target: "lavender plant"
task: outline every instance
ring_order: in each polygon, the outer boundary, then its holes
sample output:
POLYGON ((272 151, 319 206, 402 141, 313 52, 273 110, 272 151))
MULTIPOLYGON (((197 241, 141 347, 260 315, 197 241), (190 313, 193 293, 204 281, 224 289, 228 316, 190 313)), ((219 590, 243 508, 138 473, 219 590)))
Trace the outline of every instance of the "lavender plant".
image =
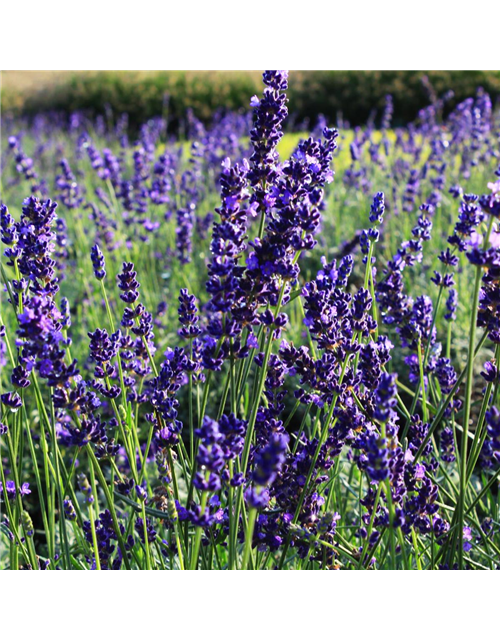
POLYGON ((169 138, 165 118, 153 118, 137 132, 127 130, 127 118, 93 121, 78 112, 68 119, 40 116, 33 122, 7 118, 4 125, 1 225, 3 287, 0 310, 0 561, 5 568, 38 570, 223 569, 497 569, 500 565, 498 478, 500 471, 500 228, 500 118, 484 90, 459 105, 444 122, 441 109, 451 96, 437 97, 408 127, 391 129, 394 106, 388 95, 380 124, 338 131, 321 121, 312 134, 286 132, 288 71, 265 71, 263 94, 250 99, 253 115, 217 114, 209 128, 186 113, 186 140, 169 138))

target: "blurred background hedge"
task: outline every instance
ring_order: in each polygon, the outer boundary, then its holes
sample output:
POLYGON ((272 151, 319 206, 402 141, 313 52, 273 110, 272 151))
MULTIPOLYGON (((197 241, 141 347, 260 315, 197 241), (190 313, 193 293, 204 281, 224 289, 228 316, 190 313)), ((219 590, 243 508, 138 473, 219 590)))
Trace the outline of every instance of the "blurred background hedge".
MULTIPOLYGON (((221 108, 236 110, 248 107, 250 96, 262 90, 261 75, 259 71, 239 72, 199 72, 195 71, 133 72, 104 71, 100 72, 2 72, 2 111, 29 115, 54 110, 66 112, 84 110, 93 115, 105 112, 106 104, 116 113, 128 112, 131 125, 136 125, 150 117, 164 112, 164 96, 169 95, 169 120, 173 128, 183 118, 188 107, 192 108, 196 116, 205 121, 209 120, 214 110, 221 108)), ((296 71, 290 75, 289 108, 297 123, 307 118, 314 121, 320 112, 333 121, 340 114, 353 125, 366 122, 373 107, 382 110, 385 94, 393 94, 396 124, 413 120, 421 108, 429 103, 428 94, 421 77, 427 75, 438 96, 452 88, 456 96, 449 106, 475 93, 478 86, 482 86, 496 101, 500 95, 500 71, 296 71)))

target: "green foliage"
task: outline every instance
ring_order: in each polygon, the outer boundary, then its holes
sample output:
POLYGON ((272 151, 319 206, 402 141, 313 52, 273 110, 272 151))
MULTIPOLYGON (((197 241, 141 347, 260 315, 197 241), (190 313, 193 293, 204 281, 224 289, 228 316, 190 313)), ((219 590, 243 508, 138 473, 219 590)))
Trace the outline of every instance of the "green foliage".
POLYGON ((429 101, 428 93, 422 82, 422 77, 426 74, 438 97, 450 89, 454 91, 455 97, 450 106, 455 104, 474 94, 480 85, 494 98, 500 94, 500 73, 496 71, 489 72, 485 71, 313 71, 300 74, 291 85, 289 94, 292 111, 297 110, 299 118, 315 117, 319 112, 331 117, 340 113, 353 125, 364 123, 375 108, 380 112, 383 107, 385 96, 389 94, 393 95, 395 119, 396 123, 413 121, 417 116, 419 110, 428 105, 429 101))
MULTIPOLYGON (((93 115, 105 112, 107 104, 115 114, 127 112, 133 126, 154 115, 166 112, 164 101, 165 95, 169 95, 168 114, 171 127, 176 129, 183 120, 187 108, 192 108, 196 116, 207 123, 216 109, 236 110, 248 108, 248 96, 260 91, 260 74, 256 72, 200 72, 188 71, 134 72, 103 71, 98 73, 67 74, 56 82, 42 81, 33 88, 22 90, 13 83, 4 82, 3 109, 29 115, 50 110, 69 112, 82 109, 93 115)), ((422 82, 422 77, 426 74, 438 96, 451 89, 455 94, 450 106, 474 94, 478 86, 482 86, 495 98, 500 95, 500 71, 308 71, 293 73, 290 81, 289 106, 297 121, 308 119, 314 121, 321 112, 331 120, 340 115, 354 125, 365 122, 374 109, 382 111, 385 95, 392 94, 394 101, 396 123, 411 121, 418 115, 418 111, 428 104, 428 93, 422 82)))

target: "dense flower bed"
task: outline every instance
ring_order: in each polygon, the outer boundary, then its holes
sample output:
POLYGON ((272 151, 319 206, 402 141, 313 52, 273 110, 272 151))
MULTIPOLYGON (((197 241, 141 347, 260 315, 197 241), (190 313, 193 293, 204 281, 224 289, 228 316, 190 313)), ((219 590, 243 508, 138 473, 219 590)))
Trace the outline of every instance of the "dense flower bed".
POLYGON ((91 121, 76 112, 67 122, 38 117, 30 126, 15 120, 6 122, 1 222, 3 294, 0 319, 1 403, 1 563, 13 569, 228 569, 497 568, 500 539, 498 527, 500 300, 500 119, 484 89, 460 104, 443 123, 441 113, 450 95, 436 96, 410 127, 392 130, 393 100, 387 95, 380 131, 372 125, 341 133, 320 120, 311 135, 282 139, 287 112, 287 71, 265 71, 263 93, 250 99, 253 115, 218 115, 208 129, 188 113, 187 142, 169 139, 164 118, 149 119, 132 143, 125 118, 91 121), (290 142, 297 143, 286 160, 277 152, 290 142))

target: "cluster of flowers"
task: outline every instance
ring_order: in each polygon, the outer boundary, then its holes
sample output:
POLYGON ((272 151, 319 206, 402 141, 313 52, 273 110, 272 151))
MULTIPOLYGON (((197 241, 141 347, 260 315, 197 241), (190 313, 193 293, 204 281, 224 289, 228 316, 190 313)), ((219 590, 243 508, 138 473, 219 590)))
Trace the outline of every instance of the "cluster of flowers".
POLYGON ((265 71, 263 96, 251 98, 253 113, 249 144, 243 141, 251 121, 248 116, 218 113, 210 129, 188 113, 189 159, 183 158, 183 145, 168 144, 166 120, 156 117, 141 128, 137 142, 130 144, 125 119, 119 118, 112 136, 101 121, 93 129, 120 146, 99 147, 81 115, 72 116, 68 131, 77 152, 70 162, 60 149, 53 189, 68 220, 81 228, 84 214, 93 224, 92 248, 85 257, 95 277, 85 284, 85 302, 60 297, 61 278, 70 292, 74 241, 16 135, 8 139, 17 177, 8 188, 30 181, 32 194, 24 200, 19 220, 1 204, 1 240, 5 248, 2 270, 11 324, 0 328, 0 366, 10 373, 2 382, 0 434, 2 440, 0 498, 7 508, 4 524, 16 556, 33 568, 70 567, 105 569, 167 567, 283 568, 292 560, 301 567, 368 568, 389 557, 393 568, 430 561, 442 567, 478 565, 470 552, 486 553, 496 531, 490 520, 479 523, 463 492, 478 464, 494 479, 500 468, 500 362, 500 170, 487 195, 477 196, 447 182, 449 167, 457 167, 464 183, 476 167, 497 163, 499 126, 485 92, 457 106, 444 127, 438 117, 448 94, 420 114, 418 124, 389 135, 394 105, 387 96, 380 137, 372 124, 355 130, 349 150, 352 162, 342 178, 347 202, 357 193, 372 193, 373 168, 390 174, 390 187, 373 195, 366 228, 337 259, 322 258, 319 270, 310 268, 312 251, 320 240, 326 188, 332 181, 338 131, 326 126, 298 143, 288 159, 281 161, 278 150, 287 113, 288 71, 265 71), (413 298, 408 286, 436 226, 447 190, 461 204, 432 281, 439 290, 434 304, 430 292, 413 298), (459 270, 477 273, 467 368, 460 375, 450 349, 451 328, 457 317, 459 270), (153 313, 148 270, 156 259, 165 280, 173 274, 190 285, 179 290, 177 335, 162 319, 169 310, 164 300, 153 313), (476 429, 469 435, 476 325, 492 347, 493 357, 484 364, 476 429), (14 455, 26 436, 33 460, 36 491, 20 478, 14 455), (183 272, 190 261, 203 265, 192 244, 210 237, 207 275, 196 297, 197 269, 183 272), (36 557, 33 525, 24 505, 40 510, 48 562, 36 557), (408 235, 394 252, 389 226, 399 215, 409 221, 408 235), (60 537, 54 538, 47 506, 59 500, 60 537), (453 503, 451 469, 460 457, 460 497, 453 503), (449 330, 446 346, 437 340, 441 312, 449 330), (85 347, 72 343, 76 323, 86 331, 85 347), (220 205, 208 212, 214 183, 219 191, 220 205), (377 268, 376 243, 391 257, 377 268), (100 320, 89 327, 81 310, 100 320), (463 403, 459 383, 468 380, 463 403), (52 498, 47 502, 41 470, 52 498), (73 359, 72 346, 86 355, 73 359))

